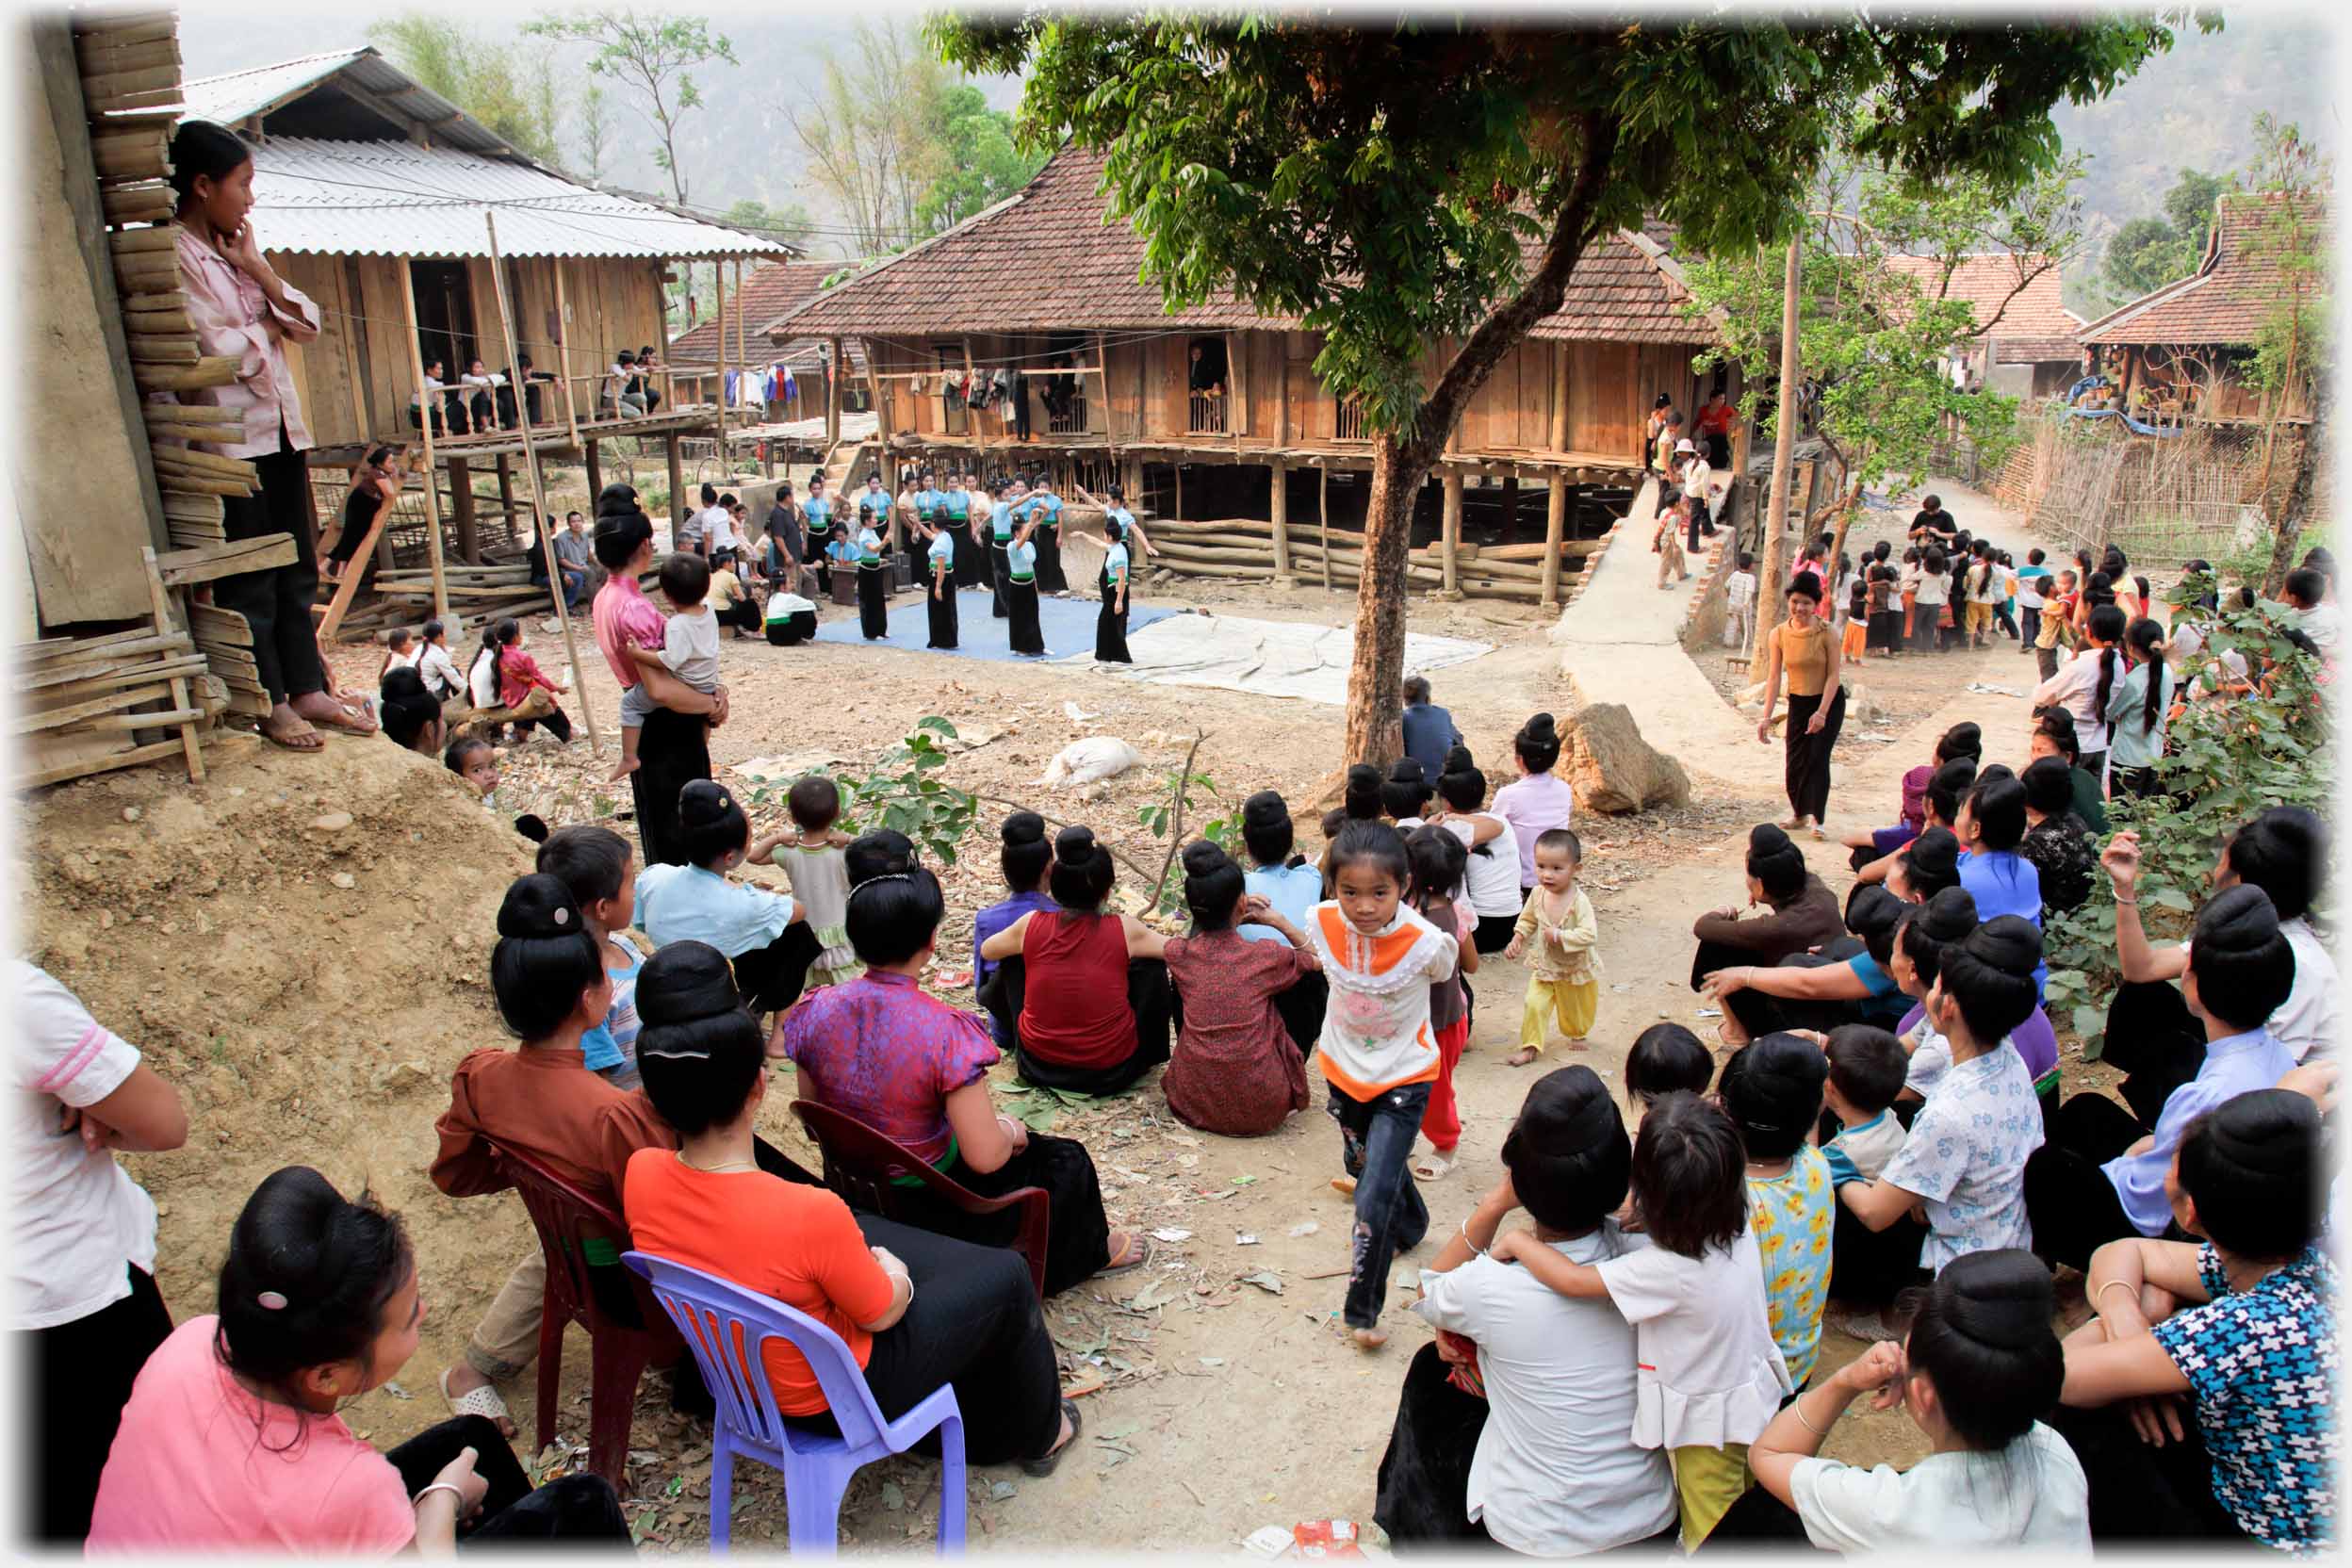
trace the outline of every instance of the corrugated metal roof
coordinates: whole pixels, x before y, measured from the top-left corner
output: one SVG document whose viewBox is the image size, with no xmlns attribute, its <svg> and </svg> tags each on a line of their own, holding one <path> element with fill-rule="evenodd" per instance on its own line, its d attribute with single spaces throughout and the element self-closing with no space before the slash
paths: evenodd
<svg viewBox="0 0 2352 1568">
<path fill-rule="evenodd" d="M 439 95 L 417 84 L 368 46 L 311 56 L 185 83 L 183 95 L 188 116 L 230 124 L 273 109 L 335 76 L 346 75 L 360 88 L 391 100 L 389 107 L 429 129 L 435 142 L 483 154 L 512 153 L 510 145 Z"/>
<path fill-rule="evenodd" d="M 295 253 L 465 257 L 489 255 L 483 214 L 497 212 L 500 253 L 516 256 L 614 256 L 694 258 L 789 253 L 784 248 L 726 227 L 697 221 L 629 199 L 579 186 L 527 163 L 400 142 L 350 142 L 280 137 L 255 148 L 255 223 L 269 250 Z"/>
</svg>

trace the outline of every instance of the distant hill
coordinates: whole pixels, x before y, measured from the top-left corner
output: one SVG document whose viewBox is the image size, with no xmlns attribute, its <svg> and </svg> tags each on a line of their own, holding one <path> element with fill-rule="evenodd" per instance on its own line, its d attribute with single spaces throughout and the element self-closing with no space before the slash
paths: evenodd
<svg viewBox="0 0 2352 1568">
<path fill-rule="evenodd" d="M 2213 172 L 2240 168 L 2252 151 L 2252 120 L 2259 109 L 2297 123 L 2326 152 L 2341 140 L 2328 96 L 2336 73 L 2337 36 L 2326 24 L 2295 16 L 2234 13 L 2222 33 L 2209 37 L 2190 31 L 2108 100 L 2084 107 L 2061 106 L 2056 120 L 2068 146 L 2092 155 L 2082 191 L 2095 244 L 2066 274 L 2068 303 L 2085 316 L 2107 307 L 2088 292 L 2100 245 L 2125 220 L 2158 211 L 2163 193 L 2184 166 Z M 692 204 L 719 210 L 746 196 L 775 204 L 800 199 L 817 219 L 819 253 L 837 253 L 831 233 L 841 217 L 806 179 L 805 160 L 783 106 L 813 99 L 822 75 L 821 52 L 849 42 L 850 20 L 760 14 L 731 16 L 714 8 L 709 13 L 732 41 L 741 64 L 696 74 L 707 106 L 688 120 L 682 148 Z M 257 17 L 253 9 L 199 3 L 182 12 L 182 49 L 189 75 L 204 75 L 362 43 L 368 19 L 398 10 L 391 5 L 359 15 L 288 10 Z M 651 139 L 624 93 L 609 86 L 623 132 L 605 173 L 610 183 L 650 191 L 669 188 L 647 151 Z M 1019 98 L 1016 80 L 997 77 L 982 82 L 991 103 L 1009 108 Z M 482 28 L 501 41 L 512 38 L 521 12 Z M 575 45 L 557 57 L 580 62 L 586 51 Z"/>
</svg>

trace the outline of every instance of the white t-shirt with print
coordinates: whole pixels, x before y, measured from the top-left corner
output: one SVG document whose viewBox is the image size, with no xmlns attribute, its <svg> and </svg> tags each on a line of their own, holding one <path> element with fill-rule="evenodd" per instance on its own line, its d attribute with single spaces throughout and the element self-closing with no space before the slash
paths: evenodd
<svg viewBox="0 0 2352 1568">
<path fill-rule="evenodd" d="M 1636 1406 L 1636 1331 L 1609 1302 L 1557 1295 L 1522 1267 L 1478 1256 L 1450 1273 L 1421 1273 L 1424 1298 L 1414 1309 L 1431 1324 L 1475 1340 L 1491 1413 L 1478 1437 L 1467 1481 L 1468 1517 L 1513 1551 L 1545 1557 L 1570 1557 L 1602 1551 L 1656 1535 L 1674 1522 L 1677 1507 L 1666 1454 L 1631 1441 Z M 1589 1235 L 1550 1245 L 1572 1262 L 1588 1265 L 1649 1247 L 1648 1241 L 1608 1223 Z"/>
<path fill-rule="evenodd" d="M 1792 1501 L 1814 1547 L 1847 1554 L 1876 1554 L 1908 1550 L 1944 1555 L 1968 1548 L 2017 1546 L 2088 1557 L 2091 1551 L 2085 1473 L 2066 1441 L 2038 1422 L 2000 1454 L 1953 1451 L 1932 1454 L 1903 1472 L 1886 1464 L 1866 1468 L 1815 1456 L 1798 1461 L 1790 1478 Z"/>
<path fill-rule="evenodd" d="M 20 1332 L 75 1322 L 130 1296 L 127 1266 L 154 1271 L 157 1215 L 152 1200 L 107 1152 L 90 1152 L 77 1132 L 59 1133 L 64 1106 L 88 1107 L 116 1092 L 140 1063 L 139 1051 L 99 1024 L 74 995 L 46 972 L 20 959 L 5 963 L 18 1041 L 12 1203 L 15 1238 L 8 1257 L 17 1305 L 10 1325 Z"/>
<path fill-rule="evenodd" d="M 1647 1448 L 1750 1443 L 1764 1429 L 1793 1385 L 1771 1330 L 1760 1253 L 1753 1231 L 1744 1227 L 1728 1250 L 1711 1249 L 1697 1260 L 1654 1246 L 1595 1265 L 1613 1305 L 1637 1329 L 1637 1410 L 1632 1441 Z"/>
<path fill-rule="evenodd" d="M 1882 1173 L 1882 1180 L 1922 1198 L 1931 1231 L 1922 1248 L 1920 1265 L 1936 1273 L 1961 1255 L 1983 1250 L 2032 1248 L 2032 1233 L 2021 1186 L 2025 1160 L 2045 1142 L 2042 1115 L 2032 1078 L 2019 1053 L 2004 1044 L 1948 1069 L 1917 1114 L 1903 1149 Z"/>
</svg>

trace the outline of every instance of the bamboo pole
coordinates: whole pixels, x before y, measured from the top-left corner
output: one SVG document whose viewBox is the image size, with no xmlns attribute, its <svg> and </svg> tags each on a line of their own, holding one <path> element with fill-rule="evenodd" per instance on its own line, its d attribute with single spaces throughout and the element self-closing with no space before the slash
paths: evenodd
<svg viewBox="0 0 2352 1568">
<path fill-rule="evenodd" d="M 1751 679 L 1762 680 L 1769 660 L 1768 639 L 1784 615 L 1782 588 L 1786 578 L 1786 527 L 1789 499 L 1798 379 L 1800 238 L 1792 236 L 1786 252 L 1776 439 L 1763 540 L 1761 592 L 1751 664 Z"/>
<path fill-rule="evenodd" d="M 1559 600 L 1560 547 L 1563 541 L 1566 511 L 1566 484 L 1562 476 L 1556 472 L 1548 478 L 1546 537 L 1543 569 L 1543 603 L 1545 608 L 1556 607 Z"/>
<path fill-rule="evenodd" d="M 570 321 L 565 283 L 568 269 L 564 258 L 554 258 L 555 292 L 558 322 L 558 371 L 564 402 L 564 415 L 571 449 L 583 450 L 577 415 L 576 399 L 570 365 Z"/>
<path fill-rule="evenodd" d="M 1331 538 L 1328 510 L 1328 466 L 1318 464 L 1318 519 L 1320 533 L 1320 547 L 1323 558 L 1323 586 L 1327 593 L 1331 589 Z"/>
<path fill-rule="evenodd" d="M 563 634 L 573 691 L 580 695 L 581 712 L 593 757 L 601 750 L 593 703 L 588 700 L 551 529 L 531 422 L 526 418 L 519 422 L 537 522 L 537 545 L 545 556 L 554 605 Z M 484 211 L 486 233 L 491 254 L 494 288 L 510 366 L 516 362 L 518 350 L 496 234 L 494 213 Z"/>
<path fill-rule="evenodd" d="M 427 526 L 427 544 L 436 616 L 448 623 L 450 613 L 438 513 L 437 482 L 433 433 L 436 409 L 426 390 L 411 263 L 405 254 L 399 259 L 400 287 L 405 315 L 411 368 L 416 394 L 424 459 L 420 469 Z"/>
<path fill-rule="evenodd" d="M 727 263 L 723 260 L 714 263 L 714 279 L 716 290 L 713 322 L 717 332 L 715 365 L 716 451 L 720 468 L 720 482 L 723 489 L 728 468 L 727 448 Z"/>
<path fill-rule="evenodd" d="M 1448 594 L 1457 593 L 1460 587 L 1458 563 L 1462 514 L 1464 482 L 1460 472 L 1448 472 L 1443 478 L 1442 548 L 1443 588 Z"/>
</svg>

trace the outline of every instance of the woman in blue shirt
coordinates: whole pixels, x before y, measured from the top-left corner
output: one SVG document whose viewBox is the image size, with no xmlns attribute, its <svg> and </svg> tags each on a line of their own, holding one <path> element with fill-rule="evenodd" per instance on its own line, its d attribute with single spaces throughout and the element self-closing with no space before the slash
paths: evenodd
<svg viewBox="0 0 2352 1568">
<path fill-rule="evenodd" d="M 792 898 L 728 881 L 727 874 L 747 863 L 765 863 L 782 835 L 753 838 L 748 818 L 729 789 L 706 778 L 690 781 L 679 794 L 678 840 L 687 864 L 651 863 L 640 870 L 635 884 L 636 923 L 658 948 L 684 940 L 705 941 L 731 961 L 738 986 L 757 1014 L 782 1011 L 800 996 L 809 966 L 825 950 Z"/>
<path fill-rule="evenodd" d="M 956 530 L 942 517 L 932 531 L 926 553 L 928 579 L 926 597 L 929 635 L 926 647 L 951 651 L 957 647 L 957 608 L 955 578 L 956 556 Z"/>
<path fill-rule="evenodd" d="M 1038 524 L 1033 515 L 1012 538 L 1004 551 L 1004 572 L 1002 587 L 1009 622 L 1008 645 L 1015 653 L 1039 658 L 1047 653 L 1038 621 L 1037 548 L 1031 541 Z"/>
<path fill-rule="evenodd" d="M 1050 476 L 1040 473 L 1033 482 L 1028 498 L 1016 509 L 1017 516 L 1024 514 L 1036 518 L 1039 522 L 1036 541 L 1037 550 L 1037 576 L 1039 592 L 1067 596 L 1070 587 L 1060 561 L 1059 535 L 1061 498 L 1054 492 Z"/>
<path fill-rule="evenodd" d="M 856 537 L 858 596 L 862 635 L 868 640 L 881 640 L 888 636 L 889 575 L 881 540 L 868 508 L 861 504 L 859 530 Z"/>
<path fill-rule="evenodd" d="M 1126 641 L 1129 602 L 1130 554 L 1126 545 L 1127 530 L 1114 518 L 1105 518 L 1106 557 L 1103 571 L 1104 587 L 1099 614 L 1095 656 L 1098 662 L 1132 663 Z"/>
<path fill-rule="evenodd" d="M 1278 792 L 1265 789 L 1244 801 L 1240 828 L 1250 866 L 1245 876 L 1246 891 L 1266 898 L 1270 906 L 1296 925 L 1303 927 L 1307 910 L 1323 899 L 1322 872 L 1294 854 L 1295 825 L 1285 800 Z M 1290 1037 L 1302 1052 L 1310 1051 L 1319 1035 L 1328 1002 L 1328 980 L 1318 972 L 1302 974 L 1296 985 L 1277 995 L 1274 1003 Z M 1270 925 L 1249 923 L 1237 927 L 1244 939 L 1288 944 L 1288 939 Z"/>
<path fill-rule="evenodd" d="M 1028 914 L 1056 907 L 1047 890 L 1053 862 L 1053 846 L 1041 815 L 1021 809 L 1009 814 L 1001 826 L 1000 868 L 1012 896 L 976 912 L 973 928 L 973 989 L 976 997 L 1001 965 L 981 956 L 981 945 Z M 994 1014 L 989 1014 L 990 1026 L 1001 1051 L 1012 1052 L 1014 1040 Z"/>
<path fill-rule="evenodd" d="M 1013 502 L 1009 487 L 1003 480 L 995 480 L 988 487 L 988 580 L 992 592 L 991 617 L 997 619 L 1007 619 L 1010 613 L 1006 587 L 1009 573 L 1005 556 L 1015 531 L 1011 515 Z"/>
</svg>

